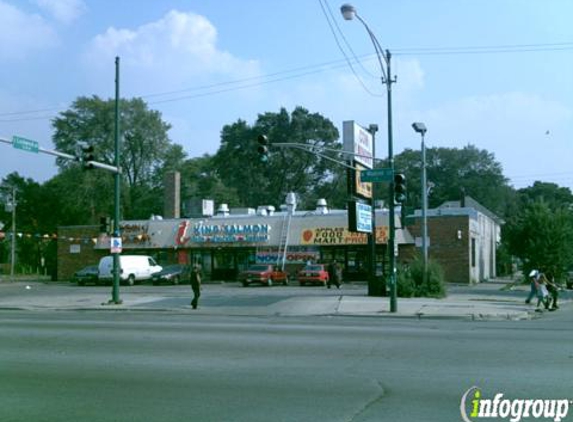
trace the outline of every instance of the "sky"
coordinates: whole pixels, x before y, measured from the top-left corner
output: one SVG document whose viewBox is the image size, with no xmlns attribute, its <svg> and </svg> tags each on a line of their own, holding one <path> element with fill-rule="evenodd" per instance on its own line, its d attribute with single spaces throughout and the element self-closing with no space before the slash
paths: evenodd
<svg viewBox="0 0 573 422">
<path fill-rule="evenodd" d="M 0 137 L 9 140 L 15 135 L 35 140 L 44 148 L 53 150 L 51 121 L 81 96 L 115 97 L 115 56 L 120 57 L 120 92 L 124 98 L 141 97 L 172 126 L 168 136 L 192 158 L 217 152 L 222 127 L 242 119 L 253 125 L 259 114 L 302 106 L 331 120 L 342 131 L 342 121 L 353 120 L 365 127 L 374 122 L 381 127 L 376 140 L 377 158 L 387 157 L 387 89 L 381 82 L 382 70 L 367 30 L 358 20 L 345 21 L 339 12 L 343 1 L 325 0 L 161 0 L 0 0 Z M 428 130 L 425 139 L 426 147 L 462 148 L 470 144 L 492 153 L 515 189 L 527 187 L 537 180 L 573 188 L 573 2 L 569 0 L 354 0 L 353 5 L 383 49 L 391 51 L 392 98 L 394 155 L 407 148 L 420 150 L 420 136 L 411 129 L 412 122 L 424 122 Z M 0 142 L 0 178 L 15 172 L 42 183 L 57 174 L 54 157 L 15 149 Z"/>
</svg>

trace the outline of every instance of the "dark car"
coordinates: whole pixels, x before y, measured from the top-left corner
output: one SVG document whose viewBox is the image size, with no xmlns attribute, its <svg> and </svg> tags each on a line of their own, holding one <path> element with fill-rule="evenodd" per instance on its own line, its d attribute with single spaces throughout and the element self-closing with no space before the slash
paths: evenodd
<svg viewBox="0 0 573 422">
<path fill-rule="evenodd" d="M 98 266 L 93 264 L 92 266 L 88 266 L 74 273 L 72 281 L 77 283 L 79 285 L 84 285 L 87 283 L 91 283 L 98 284 L 99 280 L 98 275 L 99 275 Z"/>
<path fill-rule="evenodd" d="M 239 280 L 245 287 L 252 283 L 259 283 L 267 286 L 271 286 L 274 284 L 280 283 L 284 285 L 288 285 L 288 274 L 285 272 L 272 265 L 262 264 L 257 264 L 251 266 L 239 275 Z"/>
<path fill-rule="evenodd" d="M 174 285 L 177 285 L 181 283 L 189 283 L 190 281 L 191 268 L 189 265 L 175 264 L 166 266 L 160 271 L 152 275 L 152 284 L 157 285 L 163 283 L 170 283 Z"/>
<path fill-rule="evenodd" d="M 325 265 L 321 264 L 311 264 L 305 266 L 299 271 L 298 276 L 299 283 L 302 287 L 307 284 L 319 284 L 326 285 L 329 280 L 329 274 L 327 269 Z"/>
</svg>

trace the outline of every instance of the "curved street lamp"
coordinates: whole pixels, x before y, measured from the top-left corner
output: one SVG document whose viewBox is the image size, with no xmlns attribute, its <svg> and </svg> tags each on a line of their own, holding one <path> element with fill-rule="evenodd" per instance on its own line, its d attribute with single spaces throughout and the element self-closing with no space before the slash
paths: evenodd
<svg viewBox="0 0 573 422">
<path fill-rule="evenodd" d="M 386 85 L 387 91 L 387 110 L 388 132 L 388 157 L 389 167 L 393 175 L 394 169 L 392 123 L 392 83 L 396 83 L 396 79 L 391 77 L 391 54 L 389 50 L 384 50 L 380 45 L 376 37 L 362 17 L 357 12 L 355 7 L 349 4 L 345 4 L 341 6 L 341 14 L 345 20 L 352 20 L 356 17 L 363 25 L 368 33 L 374 47 L 381 70 L 381 83 Z M 389 267 L 388 271 L 389 275 L 388 279 L 390 288 L 390 312 L 397 312 L 397 297 L 395 247 L 395 216 L 394 189 L 393 176 L 392 180 L 389 184 L 389 231 L 388 248 Z"/>
</svg>

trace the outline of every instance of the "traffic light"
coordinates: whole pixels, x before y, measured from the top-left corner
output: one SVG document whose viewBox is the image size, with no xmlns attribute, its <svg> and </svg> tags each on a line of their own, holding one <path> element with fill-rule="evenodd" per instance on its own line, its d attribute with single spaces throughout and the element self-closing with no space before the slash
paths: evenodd
<svg viewBox="0 0 573 422">
<path fill-rule="evenodd" d="M 267 136 L 262 134 L 257 137 L 258 144 L 257 151 L 259 155 L 260 161 L 264 163 L 268 161 L 269 153 L 269 141 Z"/>
<path fill-rule="evenodd" d="M 83 165 L 85 169 L 90 169 L 94 168 L 92 164 L 90 162 L 95 160 L 94 152 L 94 148 L 92 145 L 85 143 L 81 143 L 80 145 L 81 151 L 80 155 L 79 160 Z"/>
<path fill-rule="evenodd" d="M 407 197 L 406 182 L 406 178 L 404 174 L 399 173 L 394 175 L 394 198 L 395 202 L 401 204 L 405 202 Z"/>
<path fill-rule="evenodd" d="M 104 216 L 100 217 L 100 227 L 99 232 L 108 234 L 110 233 L 111 225 L 111 220 L 109 217 L 105 217 Z"/>
</svg>

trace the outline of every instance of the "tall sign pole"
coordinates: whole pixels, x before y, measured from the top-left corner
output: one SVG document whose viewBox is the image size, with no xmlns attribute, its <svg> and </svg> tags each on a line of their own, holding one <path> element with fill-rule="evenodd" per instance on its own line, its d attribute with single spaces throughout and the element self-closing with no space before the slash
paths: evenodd
<svg viewBox="0 0 573 422">
<path fill-rule="evenodd" d="M 382 286 L 378 285 L 376 277 L 376 216 L 375 183 L 372 183 L 371 198 L 372 222 L 372 231 L 367 234 L 369 253 L 370 259 L 369 257 L 368 285 L 369 287 L 368 296 L 383 296 Z M 375 135 L 378 130 L 378 126 L 375 124 L 371 124 L 368 129 L 372 136 L 372 155 L 374 160 L 376 158 L 375 139 Z"/>
<path fill-rule="evenodd" d="M 12 214 L 12 231 L 11 254 L 11 260 L 10 275 L 12 279 L 14 277 L 15 263 L 16 229 L 16 189 L 17 188 L 13 187 L 12 192 L 11 208 Z"/>
<path fill-rule="evenodd" d="M 116 56 L 115 63 L 115 132 L 114 136 L 115 154 L 115 165 L 118 170 L 120 167 L 120 129 L 119 104 L 120 100 L 119 87 L 120 82 L 119 77 L 120 59 Z M 119 224 L 120 220 L 120 190 L 121 174 L 119 171 L 114 174 L 114 213 L 113 236 L 112 242 L 121 236 Z M 114 304 L 122 304 L 119 295 L 120 273 L 119 250 L 113 250 L 113 279 L 112 298 L 111 302 Z"/>
</svg>

